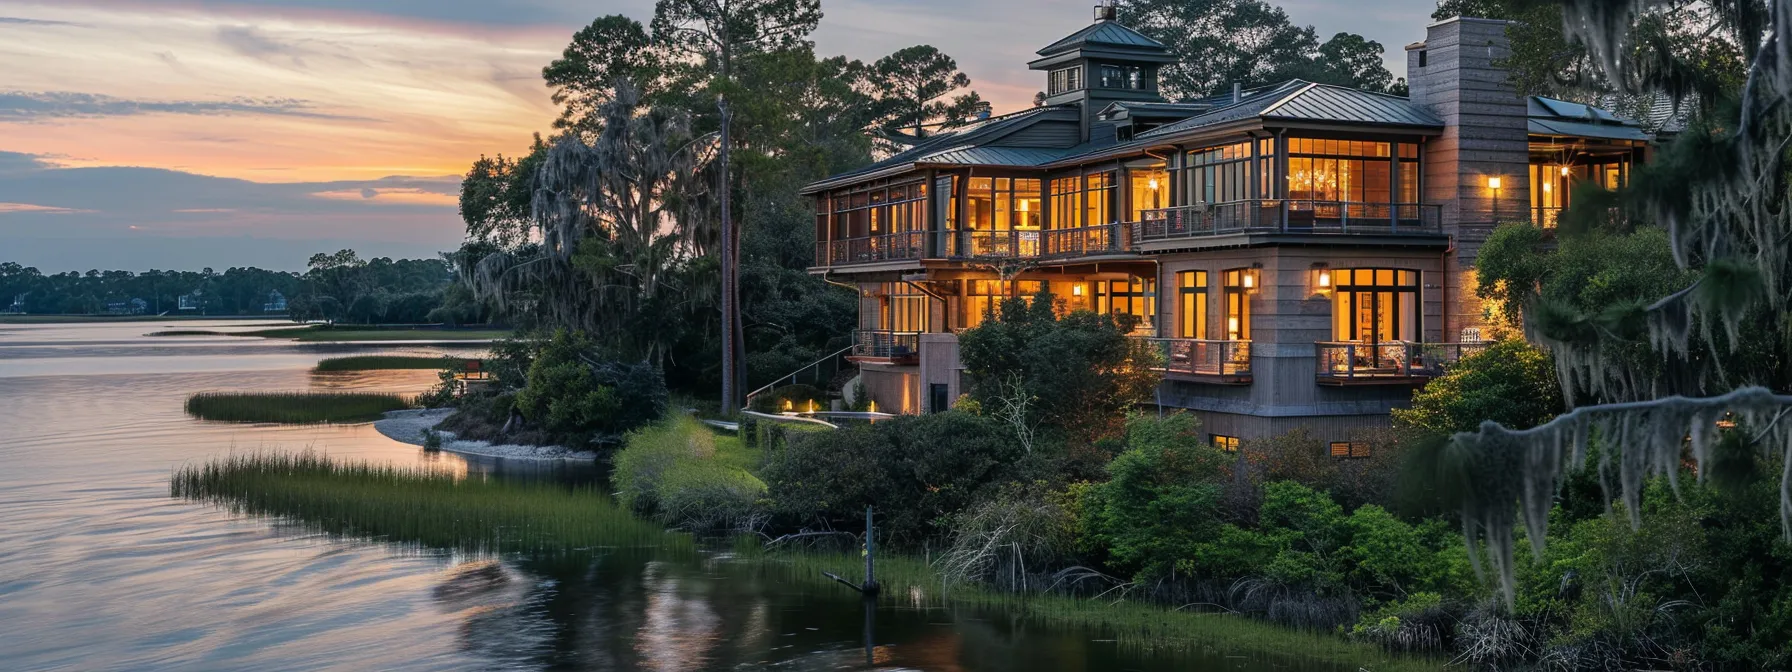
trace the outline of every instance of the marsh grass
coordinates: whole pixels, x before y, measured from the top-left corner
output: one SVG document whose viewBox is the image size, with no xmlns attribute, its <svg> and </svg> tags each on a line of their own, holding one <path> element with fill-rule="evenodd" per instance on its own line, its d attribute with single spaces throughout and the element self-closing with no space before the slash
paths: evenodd
<svg viewBox="0 0 1792 672">
<path fill-rule="evenodd" d="M 645 548 L 686 555 L 692 551 L 690 536 L 665 532 L 662 527 L 638 519 L 611 503 L 608 497 L 595 488 L 462 477 L 436 470 L 338 463 L 314 452 L 291 454 L 258 454 L 233 456 L 179 469 L 171 480 L 172 496 L 215 504 L 240 515 L 271 516 L 294 521 L 310 529 L 342 537 L 363 537 L 402 544 L 480 553 L 560 554 L 619 547 Z"/>
<path fill-rule="evenodd" d="M 151 332 L 145 335 L 152 337 L 171 337 L 194 336 L 220 336 L 227 335 L 226 333 L 213 330 L 197 330 L 193 329 L 183 330 L 166 330 Z"/>
<path fill-rule="evenodd" d="M 224 392 L 207 392 L 194 395 L 187 400 L 185 407 L 187 413 L 199 419 L 230 422 L 261 422 L 291 424 L 309 424 L 366 422 L 380 419 L 385 412 L 412 408 L 414 404 L 411 398 L 396 394 L 376 393 L 256 392 L 243 393 Z"/>
<path fill-rule="evenodd" d="M 310 325 L 257 330 L 229 333 L 235 336 L 290 339 L 302 342 L 396 341 L 401 340 L 436 341 L 482 341 L 503 339 L 514 335 L 510 330 L 486 329 L 460 329 L 433 327 L 414 327 L 379 325 L 328 325 L 314 324 Z"/>
<path fill-rule="evenodd" d="M 462 359 L 443 357 L 385 355 L 369 355 L 332 358 L 321 360 L 313 369 L 317 372 L 339 372 L 389 370 L 445 370 L 457 367 Z"/>
</svg>

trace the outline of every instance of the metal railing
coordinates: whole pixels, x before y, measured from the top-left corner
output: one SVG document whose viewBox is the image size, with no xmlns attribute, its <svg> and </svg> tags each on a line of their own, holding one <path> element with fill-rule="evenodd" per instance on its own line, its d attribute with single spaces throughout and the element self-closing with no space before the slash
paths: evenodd
<svg viewBox="0 0 1792 672">
<path fill-rule="evenodd" d="M 756 397 L 783 385 L 808 384 L 832 393 L 836 392 L 833 383 L 841 377 L 842 370 L 849 370 L 855 367 L 844 358 L 858 347 L 856 343 L 832 353 L 750 392 L 745 396 L 743 408 L 751 408 Z"/>
<path fill-rule="evenodd" d="M 910 231 L 891 234 L 817 242 L 816 264 L 821 266 L 923 258 L 925 254 L 926 231 Z"/>
<path fill-rule="evenodd" d="M 1130 228 L 1116 223 L 1096 225 L 1045 231 L 1044 256 L 1072 257 L 1112 253 L 1127 250 L 1130 246 Z"/>
<path fill-rule="evenodd" d="M 1248 380 L 1251 375 L 1251 340 L 1224 340 L 1145 338 L 1146 342 L 1156 347 L 1161 359 L 1160 371 L 1170 374 L 1223 377 L 1233 379 Z"/>
<path fill-rule="evenodd" d="M 1408 234 L 1436 234 L 1441 232 L 1441 206 L 1432 204 L 1369 203 L 1291 199 L 1252 199 L 1243 201 L 1182 206 L 1144 211 L 1139 222 L 1133 223 L 1132 240 L 1138 242 L 1242 233 Z"/>
<path fill-rule="evenodd" d="M 861 330 L 856 333 L 857 341 L 853 349 L 853 356 L 880 359 L 900 359 L 918 356 L 920 332 L 901 332 L 881 330 Z"/>
<path fill-rule="evenodd" d="M 1400 379 L 1429 378 L 1441 375 L 1447 366 L 1458 361 L 1463 357 L 1486 348 L 1489 343 L 1421 343 L 1401 341 L 1375 342 L 1316 342 L 1317 376 L 1321 382 L 1373 381 L 1379 379 Z"/>
</svg>

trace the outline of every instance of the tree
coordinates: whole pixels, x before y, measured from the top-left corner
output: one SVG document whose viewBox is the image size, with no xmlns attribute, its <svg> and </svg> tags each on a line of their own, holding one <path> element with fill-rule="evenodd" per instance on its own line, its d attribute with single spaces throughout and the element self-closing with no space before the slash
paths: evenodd
<svg viewBox="0 0 1792 672">
<path fill-rule="evenodd" d="M 1321 45 L 1314 30 L 1293 25 L 1285 11 L 1260 0 L 1124 0 L 1119 4 L 1130 26 L 1167 45 L 1178 60 L 1160 71 L 1160 89 L 1168 99 L 1190 99 L 1228 91 L 1234 82 L 1250 88 L 1297 77 L 1374 90 L 1386 90 L 1393 78 L 1380 63 L 1382 45 L 1344 32 Z"/>
<path fill-rule="evenodd" d="M 1410 409 L 1394 409 L 1392 418 L 1397 426 L 1410 427 L 1438 435 L 1475 430 L 1484 420 L 1519 429 L 1526 429 L 1547 422 L 1563 410 L 1560 391 L 1556 384 L 1553 362 L 1547 353 L 1520 340 L 1513 339 L 1499 342 L 1482 351 L 1464 358 L 1445 373 L 1414 393 Z"/>
<path fill-rule="evenodd" d="M 507 159 L 501 153 L 490 159 L 482 155 L 473 165 L 463 179 L 459 203 L 460 214 L 467 227 L 468 237 L 473 241 L 493 243 L 505 247 L 520 245 L 529 238 L 534 180 L 548 146 L 537 133 L 527 155 L 520 159 Z"/>
<path fill-rule="evenodd" d="M 731 113 L 727 97 L 735 85 L 734 68 L 737 59 L 750 54 L 793 48 L 805 44 L 807 35 L 818 25 L 821 15 L 819 0 L 658 0 L 653 25 L 654 41 L 684 54 L 687 58 L 715 64 L 716 75 L 709 83 L 709 88 L 716 93 L 721 133 L 718 160 L 721 231 L 720 273 L 722 337 L 722 412 L 730 415 L 737 409 L 744 380 L 740 367 L 745 355 L 742 320 L 739 305 L 739 237 L 731 202 L 735 184 L 729 165 L 732 152 Z"/>
<path fill-rule="evenodd" d="M 1554 498 L 1566 480 L 1587 466 L 1590 447 L 1596 448 L 1600 482 L 1612 488 L 1637 526 L 1647 477 L 1660 475 L 1675 483 L 1687 457 L 1703 478 L 1729 452 L 1718 447 L 1737 443 L 1753 457 L 1792 464 L 1792 396 L 1787 396 L 1792 315 L 1792 220 L 1784 148 L 1792 139 L 1792 64 L 1782 57 L 1785 41 L 1792 38 L 1785 0 L 1733 5 L 1701 15 L 1705 23 L 1677 26 L 1741 48 L 1748 76 L 1739 94 L 1686 56 L 1716 52 L 1716 47 L 1684 51 L 1647 48 L 1662 32 L 1638 31 L 1638 26 L 1661 25 L 1678 10 L 1569 0 L 1562 3 L 1564 34 L 1584 45 L 1593 68 L 1620 94 L 1735 101 L 1733 105 L 1702 105 L 1695 123 L 1617 193 L 1606 198 L 1576 197 L 1561 226 L 1568 231 L 1593 231 L 1617 207 L 1619 226 L 1659 225 L 1667 232 L 1668 251 L 1676 266 L 1693 278 L 1657 300 L 1638 297 L 1591 312 L 1531 294 L 1524 302 L 1527 330 L 1555 354 L 1564 397 L 1583 405 L 1539 427 L 1521 431 L 1490 423 L 1454 437 L 1441 478 L 1474 486 L 1464 493 L 1462 514 L 1471 543 L 1486 544 L 1499 568 L 1508 605 L 1513 598 L 1512 538 L 1520 511 L 1534 550 L 1541 551 Z M 1637 345 L 1645 345 L 1661 365 L 1652 371 L 1614 374 Z M 1782 537 L 1792 541 L 1792 470 L 1780 484 Z M 1769 342 L 1764 361 L 1748 345 Z"/>
<path fill-rule="evenodd" d="M 967 92 L 948 104 L 943 99 L 955 92 L 970 86 L 970 77 L 959 70 L 955 60 L 930 45 L 919 45 L 899 50 L 878 60 L 869 70 L 871 88 L 882 93 L 878 103 L 884 116 L 876 132 L 894 147 L 917 142 L 928 134 L 928 127 L 969 116 L 981 102 L 974 92 Z"/>
<path fill-rule="evenodd" d="M 552 101 L 563 108 L 561 115 L 555 122 L 556 128 L 590 131 L 603 107 L 611 100 L 618 80 L 626 80 L 633 83 L 645 98 L 652 100 L 660 91 L 665 82 L 663 56 L 654 46 L 646 28 L 639 22 L 622 15 L 609 15 L 597 19 L 576 33 L 562 56 L 543 68 L 542 77 L 554 91 Z"/>
<path fill-rule="evenodd" d="M 1083 444 L 1116 433 L 1126 411 L 1148 399 L 1162 377 L 1154 371 L 1155 353 L 1128 336 L 1132 325 L 1110 316 L 1081 310 L 1059 317 L 1054 295 L 1041 293 L 1031 299 L 1011 298 L 1004 302 L 998 315 L 960 335 L 961 357 L 970 381 L 971 396 L 986 410 L 1012 406 L 1002 400 L 1016 396 L 1034 401 L 1025 404 L 1031 416 L 1024 421 L 1009 420 L 1011 426 L 1041 426 L 1054 428 Z"/>
</svg>

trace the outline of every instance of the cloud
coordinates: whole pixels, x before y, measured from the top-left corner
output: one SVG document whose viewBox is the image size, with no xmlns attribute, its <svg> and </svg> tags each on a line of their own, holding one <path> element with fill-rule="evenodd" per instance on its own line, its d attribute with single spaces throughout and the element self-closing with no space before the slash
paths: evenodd
<svg viewBox="0 0 1792 672">
<path fill-rule="evenodd" d="M 281 98 L 236 98 L 228 100 L 144 100 L 119 98 L 105 95 L 63 91 L 0 91 L 0 122 L 26 120 L 130 116 L 148 114 L 203 115 L 268 115 L 330 119 L 348 119 L 352 117 L 317 112 L 308 100 Z"/>
<path fill-rule="evenodd" d="M 55 26 L 76 27 L 89 27 L 85 24 L 65 21 L 32 19 L 28 18 L 4 16 L 0 16 L 0 25 L 19 25 L 49 27 Z"/>
<path fill-rule="evenodd" d="M 62 214 L 68 214 L 80 212 L 91 212 L 59 207 L 35 205 L 26 203 L 16 203 L 0 202 L 0 215 L 19 213 Z"/>
<path fill-rule="evenodd" d="M 239 54 L 266 61 L 272 61 L 279 57 L 290 62 L 293 66 L 302 68 L 306 66 L 303 59 L 304 51 L 295 45 L 281 42 L 267 35 L 259 29 L 252 26 L 220 26 L 217 30 L 217 37 L 220 42 Z"/>
</svg>

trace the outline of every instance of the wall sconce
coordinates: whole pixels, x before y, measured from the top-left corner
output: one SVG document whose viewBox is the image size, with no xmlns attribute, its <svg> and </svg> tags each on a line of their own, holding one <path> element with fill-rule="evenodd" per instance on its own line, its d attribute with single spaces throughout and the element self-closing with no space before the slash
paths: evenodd
<svg viewBox="0 0 1792 672">
<path fill-rule="evenodd" d="M 1262 266 L 1261 262 L 1256 262 L 1249 268 L 1243 269 L 1240 274 L 1240 283 L 1246 292 L 1250 293 L 1254 293 L 1258 290 L 1260 277 L 1259 276 Z"/>
<path fill-rule="evenodd" d="M 1492 176 L 1487 178 L 1487 185 L 1489 189 L 1496 191 L 1496 192 L 1502 188 L 1502 178 L 1497 176 Z"/>
<path fill-rule="evenodd" d="M 1560 167 L 1560 175 L 1565 177 L 1570 174 L 1570 169 L 1568 165 L 1564 165 Z"/>
<path fill-rule="evenodd" d="M 1084 286 L 1080 283 L 1072 283 L 1072 295 L 1076 297 L 1080 297 L 1084 295 Z"/>
<path fill-rule="evenodd" d="M 1333 289 L 1333 279 L 1332 272 L 1327 263 L 1323 262 L 1315 262 L 1312 268 L 1312 284 L 1316 293 L 1329 296 Z"/>
<path fill-rule="evenodd" d="M 1148 186 L 1149 190 L 1155 192 L 1159 189 L 1160 185 L 1159 181 L 1155 178 L 1151 178 L 1148 182 Z"/>
</svg>

